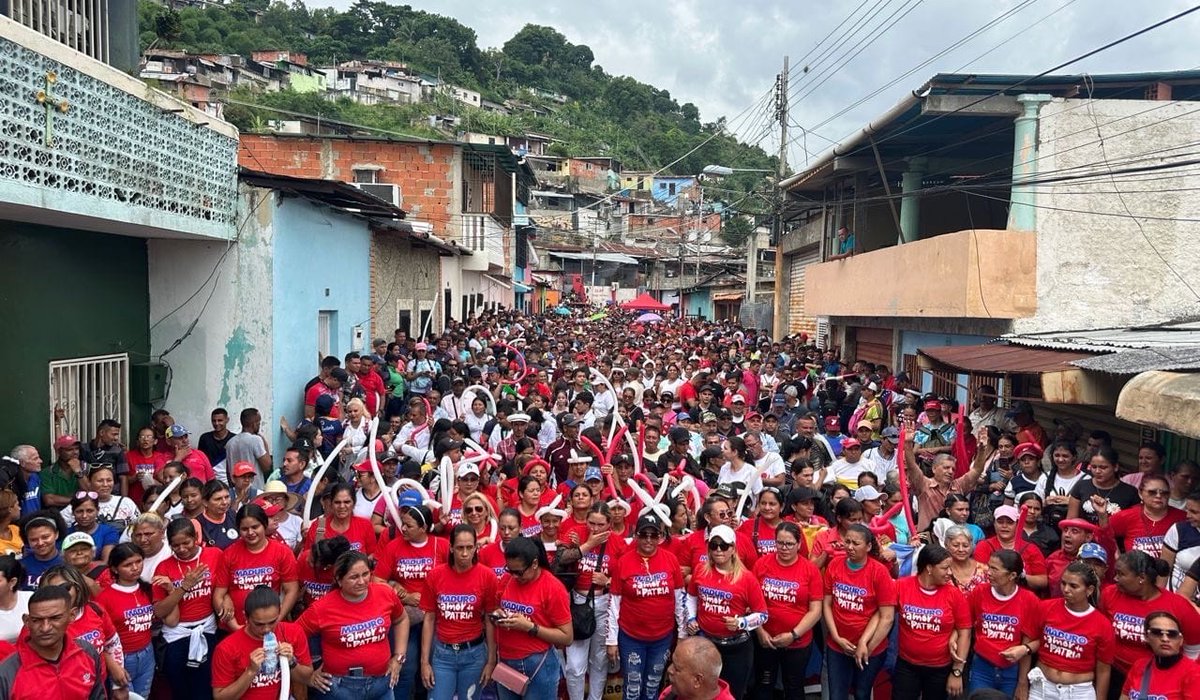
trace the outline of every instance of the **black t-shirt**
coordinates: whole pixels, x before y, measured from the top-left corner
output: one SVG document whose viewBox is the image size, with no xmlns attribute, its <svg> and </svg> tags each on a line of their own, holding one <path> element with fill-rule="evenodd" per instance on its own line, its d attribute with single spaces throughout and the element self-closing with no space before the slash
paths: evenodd
<svg viewBox="0 0 1200 700">
<path fill-rule="evenodd" d="M 1098 523 L 1098 517 L 1090 501 L 1092 495 L 1098 494 L 1109 501 L 1108 511 L 1110 516 L 1124 509 L 1140 504 L 1140 497 L 1136 488 L 1124 482 L 1119 482 L 1113 487 L 1101 489 L 1097 488 L 1090 477 L 1079 481 L 1072 490 L 1070 496 L 1081 502 L 1080 516 L 1092 523 Z"/>
<path fill-rule="evenodd" d="M 222 462 L 226 459 L 226 444 L 236 435 L 230 431 L 227 432 L 224 438 L 217 438 L 214 431 L 209 431 L 201 435 L 197 444 L 197 448 L 207 456 L 212 465 L 216 465 Z"/>
</svg>

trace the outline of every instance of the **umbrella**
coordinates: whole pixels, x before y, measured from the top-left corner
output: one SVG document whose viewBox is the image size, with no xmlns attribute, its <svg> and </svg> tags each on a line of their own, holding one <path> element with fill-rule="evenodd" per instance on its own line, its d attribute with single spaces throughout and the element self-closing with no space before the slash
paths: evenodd
<svg viewBox="0 0 1200 700">
<path fill-rule="evenodd" d="M 598 312 L 588 317 L 588 321 L 593 321 L 602 319 L 607 318 L 607 312 Z"/>
<path fill-rule="evenodd" d="M 571 315 L 571 311 L 567 307 L 559 306 L 554 309 L 554 313 L 555 313 L 561 316 L 567 316 Z"/>
<path fill-rule="evenodd" d="M 636 318 L 636 321 L 642 323 L 656 322 L 664 320 L 659 314 L 650 312 L 641 315 Z"/>
</svg>

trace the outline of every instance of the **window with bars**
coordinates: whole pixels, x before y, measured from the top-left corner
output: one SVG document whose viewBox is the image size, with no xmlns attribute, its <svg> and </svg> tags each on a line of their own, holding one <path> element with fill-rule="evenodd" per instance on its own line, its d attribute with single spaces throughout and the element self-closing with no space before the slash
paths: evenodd
<svg viewBox="0 0 1200 700">
<path fill-rule="evenodd" d="M 85 439 L 93 434 L 98 424 L 105 419 L 114 419 L 122 424 L 121 440 L 128 445 L 130 400 L 129 383 L 129 355 L 118 354 L 51 361 L 48 368 L 48 390 L 50 407 L 62 410 L 63 418 L 58 427 L 60 433 L 78 436 Z M 52 414 L 50 428 L 51 443 L 55 436 L 54 418 Z"/>
</svg>

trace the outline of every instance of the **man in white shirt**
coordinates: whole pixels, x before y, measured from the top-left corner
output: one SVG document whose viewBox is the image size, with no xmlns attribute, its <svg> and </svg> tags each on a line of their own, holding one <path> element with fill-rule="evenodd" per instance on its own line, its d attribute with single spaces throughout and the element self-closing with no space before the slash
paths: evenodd
<svg viewBox="0 0 1200 700">
<path fill-rule="evenodd" d="M 783 487 L 785 477 L 785 466 L 781 456 L 776 452 L 765 451 L 761 434 L 751 432 L 744 435 L 743 439 L 746 446 L 754 460 L 755 466 L 762 469 L 761 481 L 763 486 Z"/>
<path fill-rule="evenodd" d="M 839 483 L 852 490 L 858 488 L 858 475 L 864 471 L 874 471 L 871 464 L 866 462 L 863 458 L 861 443 L 855 438 L 845 438 L 842 442 L 842 456 L 831 464 L 827 471 L 823 483 Z M 886 475 L 879 478 L 882 482 Z"/>
<path fill-rule="evenodd" d="M 475 397 L 474 393 L 470 395 L 465 395 L 465 379 L 461 377 L 454 377 L 452 381 L 452 393 L 448 394 L 441 399 L 440 406 L 450 420 L 457 421 L 461 420 L 470 413 L 472 401 Z"/>
<path fill-rule="evenodd" d="M 862 461 L 867 464 L 869 469 L 880 477 L 880 484 L 885 483 L 894 474 L 898 480 L 897 447 L 899 440 L 899 431 L 894 426 L 888 426 L 881 431 L 881 438 L 879 446 L 866 450 L 863 454 Z"/>
<path fill-rule="evenodd" d="M 429 453 L 430 437 L 431 431 L 427 419 L 423 403 L 415 399 L 409 406 L 409 422 L 402 426 L 391 446 L 392 451 L 397 454 L 401 453 L 418 465 L 424 464 Z"/>
<path fill-rule="evenodd" d="M 1007 418 L 1005 410 L 997 406 L 997 396 L 995 388 L 987 385 L 979 386 L 976 396 L 978 405 L 968 416 L 974 429 L 978 430 L 983 427 L 990 426 L 995 426 L 1003 432 L 1016 432 L 1017 426 L 1011 419 Z"/>
</svg>

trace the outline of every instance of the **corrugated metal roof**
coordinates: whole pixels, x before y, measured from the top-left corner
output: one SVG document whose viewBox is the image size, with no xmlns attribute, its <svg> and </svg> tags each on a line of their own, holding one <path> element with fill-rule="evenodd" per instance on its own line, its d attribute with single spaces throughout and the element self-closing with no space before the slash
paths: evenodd
<svg viewBox="0 0 1200 700">
<path fill-rule="evenodd" d="M 919 352 L 945 365 L 969 372 L 1001 374 L 1014 373 L 1025 373 L 1038 374 L 1073 369 L 1069 363 L 1093 356 L 1089 353 L 1037 349 L 997 343 L 978 345 L 919 348 Z"/>
<path fill-rule="evenodd" d="M 1158 370 L 1200 370 L 1200 346 L 1172 348 L 1131 349 L 1101 356 L 1095 356 L 1071 362 L 1075 366 L 1083 369 L 1114 374 L 1138 374 L 1142 372 Z"/>
<path fill-rule="evenodd" d="M 1141 349 L 1200 346 L 1200 320 L 1186 320 L 1151 326 L 1063 331 L 1029 334 L 1009 334 L 1001 337 L 1011 344 L 1031 347 L 1073 350 L 1110 351 L 1117 348 Z"/>
</svg>

